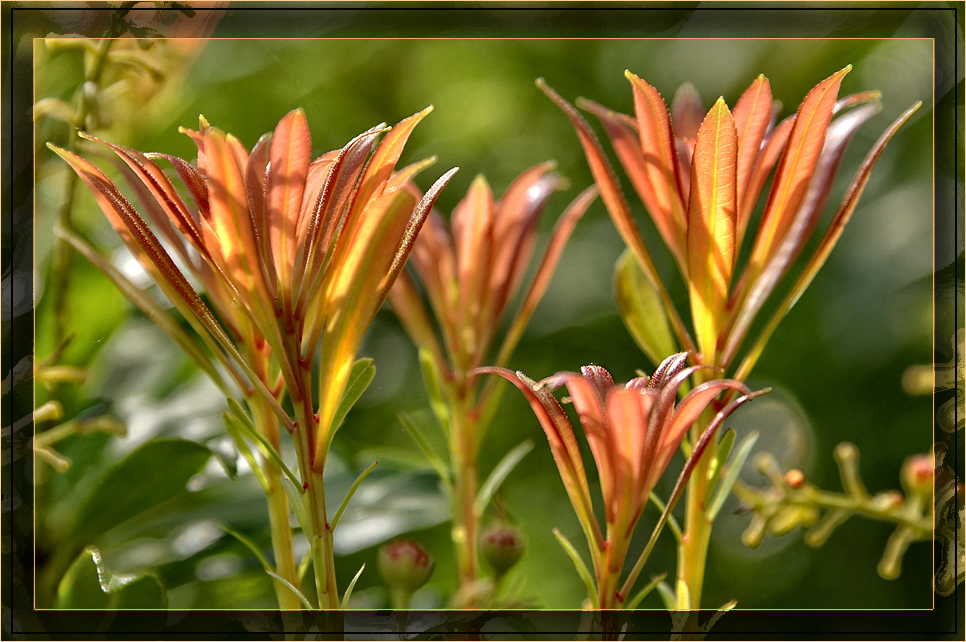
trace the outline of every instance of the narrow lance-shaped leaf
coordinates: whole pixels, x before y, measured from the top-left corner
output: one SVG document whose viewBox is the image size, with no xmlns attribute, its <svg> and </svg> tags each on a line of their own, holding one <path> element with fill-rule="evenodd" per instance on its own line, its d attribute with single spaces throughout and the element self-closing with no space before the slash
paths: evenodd
<svg viewBox="0 0 966 642">
<path fill-rule="evenodd" d="M 564 550 L 571 559 L 578 573 L 585 585 L 591 604 L 594 609 L 599 609 L 599 599 L 595 585 L 591 575 L 587 567 L 574 547 L 564 535 L 558 530 L 555 527 L 552 532 Z"/>
<path fill-rule="evenodd" d="M 229 389 L 208 356 L 192 337 L 187 334 L 177 321 L 150 296 L 132 283 L 112 266 L 110 262 L 82 239 L 66 229 L 58 226 L 54 232 L 69 243 L 117 286 L 121 293 L 179 346 L 211 379 L 226 395 L 230 394 Z"/>
<path fill-rule="evenodd" d="M 68 151 L 60 149 L 48 143 L 49 147 L 71 165 L 91 191 L 99 205 L 123 241 L 148 269 L 156 270 L 159 276 L 156 282 L 162 290 L 189 321 L 197 319 L 196 329 L 203 338 L 207 336 L 205 330 L 244 371 L 251 385 L 264 396 L 269 404 L 290 431 L 293 427 L 290 419 L 238 351 L 208 308 L 191 286 L 150 229 L 134 208 L 107 177 L 90 162 Z"/>
<path fill-rule="evenodd" d="M 747 270 L 752 280 L 756 277 L 785 235 L 804 197 L 824 143 L 826 133 L 835 106 L 838 90 L 844 76 L 852 69 L 848 66 L 821 82 L 807 94 L 800 107 L 776 174 L 775 181 L 769 196 Z"/>
<path fill-rule="evenodd" d="M 519 463 L 534 447 L 534 443 L 530 440 L 526 440 L 513 449 L 503 457 L 480 488 L 475 503 L 475 510 L 478 514 L 482 515 L 494 494 L 506 478 Z"/>
<path fill-rule="evenodd" d="M 689 289 L 696 336 L 705 363 L 714 362 L 718 333 L 724 324 L 725 309 L 736 255 L 735 240 L 736 206 L 737 134 L 732 116 L 723 98 L 719 98 L 702 123 L 698 133 L 693 162 L 691 196 L 689 209 L 688 238 Z"/>
<path fill-rule="evenodd" d="M 624 73 L 632 86 L 641 147 L 645 156 L 647 173 L 653 195 L 659 209 L 651 213 L 653 217 L 666 217 L 674 221 L 683 237 L 686 233 L 688 225 L 678 171 L 677 156 L 674 146 L 674 134 L 665 101 L 656 89 L 628 70 Z"/>
<path fill-rule="evenodd" d="M 331 439 L 342 424 L 346 416 L 370 384 L 376 373 L 376 369 L 371 358 L 364 358 L 358 360 L 354 363 L 345 387 L 342 399 L 333 419 L 329 440 L 331 446 Z"/>
<path fill-rule="evenodd" d="M 749 350 L 736 372 L 736 378 L 746 378 L 757 361 L 765 345 L 780 322 L 796 303 L 824 264 L 841 235 L 856 206 L 873 168 L 888 142 L 897 131 L 922 106 L 922 102 L 917 102 L 890 125 L 867 155 L 859 169 L 819 246 L 804 270 Z"/>
<path fill-rule="evenodd" d="M 490 373 L 499 375 L 512 383 L 525 395 L 548 438 L 553 456 L 566 490 L 587 538 L 589 542 L 595 542 L 597 546 L 590 546 L 591 554 L 596 556 L 596 552 L 600 550 L 604 540 L 594 514 L 588 484 L 579 449 L 573 430 L 562 408 L 544 384 L 533 381 L 520 372 L 515 373 L 504 368 L 488 368 L 475 369 L 474 374 Z"/>
<path fill-rule="evenodd" d="M 714 521 L 735 484 L 744 464 L 759 436 L 757 432 L 752 432 L 742 440 L 727 466 L 727 471 L 721 481 L 716 493 L 708 503 L 708 507 L 705 511 L 706 519 L 710 522 Z"/>
<path fill-rule="evenodd" d="M 546 84 L 542 79 L 537 79 L 537 86 L 561 108 L 571 121 L 578 134 L 592 173 L 601 191 L 601 197 L 614 223 L 625 242 L 633 251 L 641 264 L 647 277 L 658 291 L 675 333 L 680 344 L 690 351 L 694 350 L 695 346 L 662 283 L 635 221 L 631 213 L 612 168 L 595 135 L 587 123 L 573 107 Z"/>
<path fill-rule="evenodd" d="M 275 128 L 271 141 L 267 189 L 267 222 L 269 242 L 283 296 L 283 306 L 287 310 L 291 305 L 293 269 L 297 244 L 296 231 L 301 202 L 311 156 L 311 139 L 304 111 L 296 109 L 285 115 Z"/>
<path fill-rule="evenodd" d="M 761 147 L 772 115 L 773 103 L 769 82 L 764 75 L 760 75 L 742 95 L 735 106 L 733 114 L 738 137 L 737 145 L 738 149 L 736 181 L 736 188 L 739 212 L 744 209 L 755 163 L 761 151 Z"/>
<path fill-rule="evenodd" d="M 785 237 L 754 283 L 746 284 L 747 292 L 737 294 L 743 296 L 738 313 L 734 320 L 723 349 L 722 362 L 726 364 L 732 359 L 753 320 L 780 280 L 787 272 L 811 236 L 820 218 L 829 197 L 837 170 L 846 148 L 858 127 L 878 112 L 881 107 L 877 104 L 870 104 L 859 108 L 848 114 L 837 119 L 829 126 L 825 145 L 819 159 L 807 193 Z"/>
<path fill-rule="evenodd" d="M 667 246 L 671 251 L 682 273 L 687 274 L 685 227 L 678 218 L 659 215 L 661 208 L 652 189 L 649 168 L 655 163 L 649 162 L 641 148 L 640 140 L 637 133 L 637 123 L 628 116 L 613 111 L 586 99 L 578 99 L 577 106 L 594 114 L 603 124 L 621 164 Z"/>
</svg>

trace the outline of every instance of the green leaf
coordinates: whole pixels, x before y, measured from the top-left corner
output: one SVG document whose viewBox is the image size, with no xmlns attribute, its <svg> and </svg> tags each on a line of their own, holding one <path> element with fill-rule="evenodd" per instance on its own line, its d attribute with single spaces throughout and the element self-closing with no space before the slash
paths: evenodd
<svg viewBox="0 0 966 642">
<path fill-rule="evenodd" d="M 267 570 L 271 568 L 268 562 L 261 552 L 256 544 L 249 538 L 243 534 L 223 524 L 219 523 L 219 528 L 236 539 L 252 552 L 258 560 L 262 567 Z"/>
<path fill-rule="evenodd" d="M 124 575 L 113 575 L 104 567 L 99 550 L 94 547 L 87 547 L 72 564 L 57 588 L 57 609 L 167 609 L 167 597 L 166 592 L 157 577 L 152 574 Z"/>
<path fill-rule="evenodd" d="M 304 606 L 309 610 L 313 610 L 313 607 L 306 597 L 294 586 L 289 582 L 267 568 L 265 568 L 265 572 L 276 581 L 283 585 L 296 595 Z"/>
<path fill-rule="evenodd" d="M 79 550 L 110 529 L 173 497 L 183 493 L 189 480 L 202 470 L 212 453 L 208 448 L 195 442 L 179 439 L 156 439 L 146 443 L 102 471 L 75 513 L 70 538 Z"/>
<path fill-rule="evenodd" d="M 518 445 L 503 457 L 480 488 L 475 503 L 475 510 L 478 515 L 482 515 L 492 496 L 510 473 L 522 459 L 534 446 L 534 441 L 526 440 Z"/>
<path fill-rule="evenodd" d="M 259 432 L 237 401 L 229 397 L 227 401 L 231 413 L 230 417 L 235 420 L 235 427 L 244 435 L 258 444 L 263 454 L 274 462 L 287 477 L 298 486 L 302 484 L 298 478 L 284 462 L 279 454 L 265 436 Z"/>
<path fill-rule="evenodd" d="M 336 432 L 342 424 L 348 413 L 368 387 L 375 376 L 376 369 L 372 358 L 362 358 L 353 363 L 342 398 L 333 418 L 332 428 L 328 435 L 330 444 Z"/>
<path fill-rule="evenodd" d="M 667 576 L 666 572 L 659 575 L 653 576 L 652 581 L 644 587 L 629 601 L 628 601 L 623 608 L 627 610 L 632 610 L 637 608 L 637 607 L 645 597 L 662 583 Z"/>
<path fill-rule="evenodd" d="M 261 466 L 256 460 L 243 436 L 241 429 L 237 425 L 237 421 L 229 412 L 222 412 L 223 422 L 229 435 L 232 439 L 236 447 L 245 459 L 266 494 L 270 493 L 270 485 Z"/>
<path fill-rule="evenodd" d="M 736 434 L 730 427 L 724 434 L 720 440 L 713 459 L 712 460 L 707 472 L 708 485 L 707 485 L 706 496 L 712 496 L 725 464 L 730 454 Z"/>
<path fill-rule="evenodd" d="M 744 438 L 737 448 L 734 455 L 728 463 L 727 470 L 717 489 L 714 497 L 706 511 L 706 518 L 709 522 L 713 522 L 731 491 L 746 460 L 754 446 L 759 436 L 759 432 L 752 432 Z"/>
<path fill-rule="evenodd" d="M 450 421 L 449 410 L 439 382 L 440 376 L 436 363 L 430 350 L 422 347 L 419 351 L 419 358 L 422 374 L 432 409 L 443 429 L 447 431 Z"/>
<path fill-rule="evenodd" d="M 303 532 L 310 541 L 313 534 L 311 522 L 307 519 L 303 495 L 303 486 L 294 484 L 288 477 L 283 477 L 282 482 L 290 504 L 296 516 L 299 525 Z"/>
<path fill-rule="evenodd" d="M 558 530 L 555 527 L 552 532 L 571 559 L 577 571 L 584 583 L 593 607 L 595 610 L 599 610 L 599 601 L 596 589 L 590 573 L 587 567 L 577 551 L 565 536 Z"/>
<path fill-rule="evenodd" d="M 423 453 L 426 458 L 436 471 L 447 490 L 451 492 L 451 483 L 449 466 L 433 447 L 423 427 L 416 417 L 410 414 L 398 413 L 398 417 L 403 427 Z"/>
<path fill-rule="evenodd" d="M 365 568 L 365 564 L 363 564 L 350 582 L 344 594 L 341 606 L 344 611 L 347 608 L 352 592 L 357 581 L 361 575 Z"/>
<path fill-rule="evenodd" d="M 667 583 L 662 581 L 657 585 L 657 590 L 665 605 L 665 608 L 670 611 L 674 611 L 678 609 L 677 603 L 677 599 L 673 591 Z"/>
<path fill-rule="evenodd" d="M 669 326 L 667 317 L 659 294 L 646 276 L 631 250 L 626 249 L 615 266 L 614 284 L 615 296 L 620 314 L 628 330 L 637 344 L 653 364 L 660 364 L 667 356 L 677 352 L 677 347 Z"/>
<path fill-rule="evenodd" d="M 331 530 L 334 532 L 337 525 L 343 513 L 347 507 L 352 497 L 362 482 L 372 471 L 377 466 L 378 462 L 373 462 L 370 466 L 359 475 L 348 491 L 342 503 L 336 513 L 331 522 Z"/>
</svg>

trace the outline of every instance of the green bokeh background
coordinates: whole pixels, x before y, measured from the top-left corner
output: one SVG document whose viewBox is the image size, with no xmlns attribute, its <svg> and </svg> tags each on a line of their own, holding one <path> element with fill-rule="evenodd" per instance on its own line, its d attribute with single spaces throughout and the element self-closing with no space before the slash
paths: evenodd
<svg viewBox="0 0 966 642">
<path fill-rule="evenodd" d="M 925 105 L 890 144 L 875 170 L 852 221 L 825 267 L 772 339 L 748 384 L 776 390 L 734 415 L 727 426 L 762 433 L 758 448 L 772 451 L 786 466 L 799 466 L 820 488 L 840 489 L 831 449 L 843 440 L 860 447 L 862 475 L 871 492 L 899 487 L 898 471 L 907 454 L 928 451 L 932 442 L 931 397 L 906 395 L 900 381 L 907 366 L 932 362 L 932 42 L 913 38 L 884 40 L 521 39 L 211 40 L 182 83 L 170 91 L 162 114 L 119 133 L 127 145 L 192 158 L 194 146 L 176 127 L 196 127 L 198 113 L 250 146 L 291 108 L 305 108 L 317 154 L 342 146 L 356 134 L 380 122 L 394 123 L 432 103 L 436 109 L 416 130 L 401 162 L 437 155 L 438 164 L 419 177 L 423 188 L 452 165 L 462 169 L 437 202 L 442 212 L 451 212 L 476 174 L 484 173 L 498 195 L 521 170 L 553 158 L 572 188 L 553 197 L 543 219 L 541 244 L 565 205 L 592 181 L 575 134 L 565 116 L 533 85 L 539 76 L 570 101 L 580 95 L 620 111 L 633 112 L 631 90 L 622 72 L 629 68 L 670 98 L 681 82 L 692 81 L 709 107 L 720 94 L 732 106 L 747 85 L 764 72 L 787 116 L 814 84 L 851 63 L 841 93 L 881 89 L 883 111 L 860 129 L 846 154 L 831 202 L 837 203 L 866 152 L 884 128 L 916 100 Z M 933 547 L 916 543 L 906 556 L 901 580 L 886 582 L 874 570 L 892 527 L 853 517 L 819 551 L 806 547 L 797 532 L 749 551 L 738 540 L 748 520 L 728 504 L 713 532 L 704 600 L 709 608 L 737 597 L 740 608 L 930 608 Z M 546 295 L 510 365 L 536 378 L 596 362 L 622 381 L 652 368 L 623 328 L 612 297 L 612 269 L 624 246 L 599 201 L 579 223 Z M 505 506 L 529 536 L 529 551 L 514 572 L 521 597 L 542 608 L 580 608 L 584 587 L 549 531 L 556 526 L 585 552 L 584 543 L 538 423 L 520 395 L 510 389 L 482 449 L 480 469 L 486 474 L 509 449 L 528 437 L 538 445 L 504 485 Z M 378 314 L 360 353 L 376 359 L 377 377 L 335 441 L 337 455 L 354 471 L 369 463 L 372 449 L 389 446 L 414 450 L 394 415 L 428 408 L 414 349 L 387 308 Z M 93 343 L 107 343 L 88 393 L 119 390 L 118 353 L 135 355 L 124 371 L 143 383 L 144 402 L 116 409 L 128 421 L 173 404 L 195 374 L 174 355 L 162 366 L 118 342 L 151 339 L 155 357 L 169 348 L 131 312 L 97 277 L 78 265 L 76 288 L 88 287 L 73 323 Z M 221 544 L 224 555 L 238 558 L 227 575 L 168 565 L 171 607 L 271 607 L 271 585 L 239 548 Z M 63 125 L 43 124 L 38 129 L 37 264 L 45 269 L 63 169 L 40 144 L 64 139 Z M 437 556 L 436 573 L 415 604 L 438 607 L 456 584 L 447 523 L 410 532 Z M 38 43 L 37 97 L 71 95 L 81 68 L 68 54 L 49 55 Z M 266 509 L 246 479 L 211 491 L 252 534 L 267 530 Z M 621 179 L 649 247 L 680 310 L 687 310 L 686 292 L 640 203 L 621 172 Z M 360 607 L 382 605 L 373 547 L 338 558 L 339 586 L 345 586 L 363 561 L 367 568 L 356 588 Z M 158 422 L 154 434 L 211 436 L 219 431 L 217 414 L 200 401 L 196 417 L 189 410 Z M 85 191 L 78 200 L 78 226 L 107 253 L 120 245 Z M 665 534 L 643 574 L 674 570 L 674 547 Z M 144 558 L 112 549 L 107 541 L 104 560 L 126 571 L 145 567 Z M 435 492 L 431 473 L 406 473 L 420 492 Z M 648 534 L 658 513 L 647 510 L 638 531 Z M 117 313 L 123 331 L 111 338 L 114 322 L 96 323 Z M 742 479 L 764 485 L 749 465 Z M 151 541 L 171 543 L 161 525 Z M 654 594 L 642 606 L 662 608 Z M 37 331 L 44 327 L 42 299 Z"/>
</svg>

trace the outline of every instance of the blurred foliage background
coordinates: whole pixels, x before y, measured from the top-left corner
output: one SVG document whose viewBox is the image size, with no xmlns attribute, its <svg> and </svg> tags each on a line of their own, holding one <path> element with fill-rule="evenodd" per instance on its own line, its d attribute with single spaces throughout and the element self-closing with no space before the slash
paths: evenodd
<svg viewBox="0 0 966 642">
<path fill-rule="evenodd" d="M 860 130 L 844 160 L 831 202 L 836 205 L 866 152 L 887 124 L 918 99 L 925 106 L 887 148 L 845 233 L 824 269 L 772 339 L 749 384 L 754 388 L 772 386 L 776 391 L 742 409 L 727 423 L 740 434 L 759 429 L 758 449 L 773 452 L 785 467 L 797 466 L 819 487 L 840 490 L 831 449 L 845 439 L 859 445 L 864 479 L 871 492 L 899 487 L 898 471 L 907 454 L 928 451 L 932 443 L 931 398 L 906 394 L 900 381 L 907 366 L 932 363 L 932 211 L 933 141 L 932 42 L 911 39 L 872 40 L 490 40 L 456 39 L 210 40 L 191 55 L 156 94 L 126 103 L 108 137 L 136 148 L 194 158 L 194 144 L 176 128 L 197 126 L 199 113 L 250 146 L 289 110 L 303 106 L 310 122 L 316 154 L 336 148 L 379 121 L 393 123 L 433 103 L 436 111 L 415 131 L 402 163 L 433 155 L 440 159 L 421 187 L 452 165 L 463 168 L 439 199 L 440 210 L 450 213 L 477 173 L 484 173 L 499 195 L 516 175 L 534 164 L 553 158 L 572 188 L 554 196 L 543 219 L 543 239 L 569 200 L 592 181 L 574 132 L 565 117 L 533 84 L 541 76 L 569 101 L 580 95 L 629 114 L 634 108 L 624 69 L 632 70 L 670 98 L 681 82 L 692 81 L 709 107 L 720 94 L 732 105 L 759 72 L 766 75 L 787 116 L 815 83 L 851 63 L 841 94 L 879 88 L 885 109 Z M 128 436 L 76 435 L 57 445 L 75 464 L 65 476 L 38 462 L 38 564 L 42 567 L 53 551 L 46 549 L 82 488 L 107 464 L 156 436 L 178 436 L 215 446 L 225 443 L 220 394 L 177 349 L 81 258 L 71 262 L 70 330 L 77 334 L 64 360 L 91 369 L 88 382 L 64 398 L 68 417 L 103 397 L 112 401 L 111 413 L 128 425 Z M 368 564 L 352 598 L 354 608 L 382 607 L 387 599 L 375 572 L 375 544 L 403 532 L 423 542 L 438 559 L 434 577 L 414 598 L 413 607 L 440 607 L 456 585 L 446 508 L 434 476 L 395 418 L 399 411 L 428 411 L 414 348 L 388 309 L 383 309 L 370 329 L 360 355 L 376 359 L 377 377 L 336 438 L 328 495 L 338 500 L 355 475 L 375 458 L 381 464 L 358 492 L 337 541 L 339 584 L 345 586 L 363 561 Z M 214 457 L 186 491 L 98 538 L 105 564 L 115 573 L 153 569 L 167 588 L 169 608 L 272 608 L 271 582 L 248 551 L 214 525 L 220 520 L 268 546 L 268 518 L 261 492 L 243 468 L 233 482 Z M 704 598 L 709 606 L 737 598 L 739 608 L 931 608 L 932 546 L 914 544 L 898 582 L 882 580 L 875 569 L 892 526 L 856 518 L 843 525 L 822 549 L 808 549 L 797 532 L 749 551 L 739 541 L 749 517 L 734 514 L 734 499 L 714 528 Z M 592 362 L 606 367 L 621 381 L 652 368 L 623 328 L 612 296 L 612 270 L 624 246 L 599 201 L 582 220 L 510 366 L 537 378 Z M 550 530 L 556 526 L 573 541 L 583 541 L 538 423 L 521 395 L 509 390 L 481 452 L 481 475 L 485 476 L 503 454 L 527 437 L 538 444 L 504 484 L 501 503 L 529 537 L 529 552 L 511 574 L 519 597 L 540 608 L 580 608 L 585 589 Z M 67 124 L 44 118 L 36 126 L 37 358 L 53 350 L 43 289 L 67 167 L 42 145 L 66 142 Z M 36 42 L 36 97 L 71 97 L 84 73 L 80 56 Z M 138 274 L 88 192 L 78 190 L 74 225 L 134 278 Z M 688 297 L 655 230 L 621 174 L 647 242 L 681 310 Z M 644 573 L 674 572 L 674 546 L 665 534 Z M 766 485 L 749 464 L 741 477 L 752 485 Z M 649 508 L 638 534 L 648 534 L 658 514 Z M 641 607 L 663 608 L 655 593 Z M 38 406 L 50 394 L 38 385 Z M 671 477 L 657 491 L 666 497 Z"/>
</svg>

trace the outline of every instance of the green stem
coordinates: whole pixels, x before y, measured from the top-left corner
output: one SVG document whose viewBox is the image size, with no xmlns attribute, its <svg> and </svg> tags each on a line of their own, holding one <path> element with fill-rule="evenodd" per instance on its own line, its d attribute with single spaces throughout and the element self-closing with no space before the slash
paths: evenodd
<svg viewBox="0 0 966 642">
<path fill-rule="evenodd" d="M 468 394 L 456 394 L 456 401 L 450 405 L 451 417 L 450 436 L 451 458 L 454 466 L 453 513 L 452 539 L 455 547 L 458 569 L 458 587 L 462 588 L 478 580 L 478 567 L 477 538 L 479 518 L 475 507 L 477 488 L 476 451 L 476 435 L 477 421 L 471 415 Z"/>
<path fill-rule="evenodd" d="M 707 554 L 712 524 L 706 517 L 705 506 L 708 480 L 706 476 L 717 447 L 713 444 L 704 451 L 696 464 L 687 487 L 686 513 L 685 517 L 684 532 L 678 547 L 678 567 L 677 578 L 686 582 L 690 596 L 690 608 L 699 610 L 705 572 Z M 711 416 L 707 409 L 692 430 L 691 443 L 697 443 L 698 439 L 710 422 Z"/>
<path fill-rule="evenodd" d="M 294 555 L 292 529 L 290 523 L 290 507 L 288 497 L 282 482 L 282 470 L 270 460 L 265 462 L 263 468 L 268 484 L 267 500 L 270 522 L 272 544 L 275 561 L 275 573 L 294 586 L 299 587 L 297 568 Z M 264 435 L 277 452 L 281 451 L 279 428 L 275 414 L 260 397 L 254 396 L 248 399 L 256 429 Z M 290 609 L 299 610 L 302 606 L 298 597 L 285 587 L 274 583 L 280 609 L 286 610 Z"/>
</svg>

